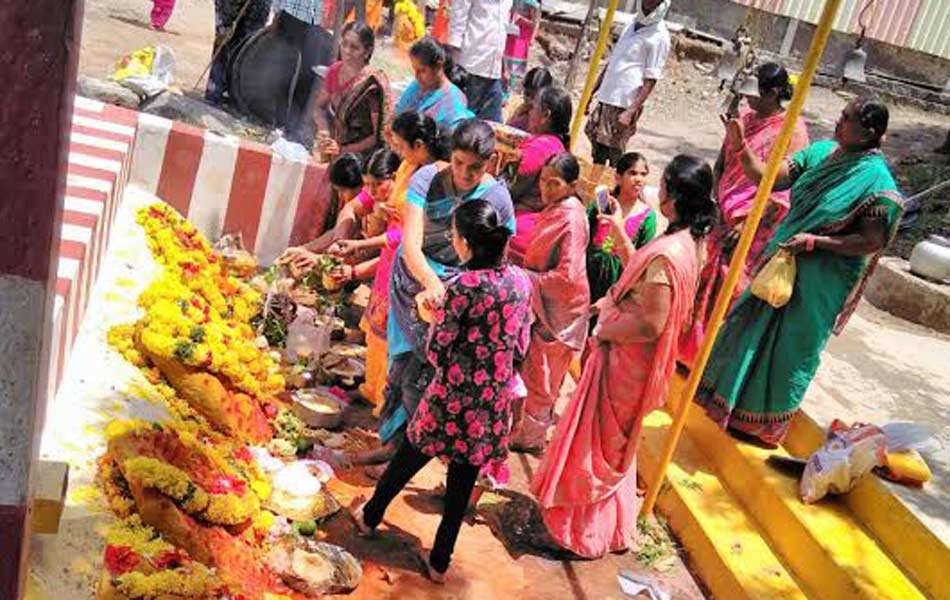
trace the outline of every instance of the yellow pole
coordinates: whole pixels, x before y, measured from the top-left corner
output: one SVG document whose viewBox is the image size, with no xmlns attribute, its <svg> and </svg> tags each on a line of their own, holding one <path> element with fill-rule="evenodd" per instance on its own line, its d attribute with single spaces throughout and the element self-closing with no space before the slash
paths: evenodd
<svg viewBox="0 0 950 600">
<path fill-rule="evenodd" d="M 611 32 L 614 16 L 619 0 L 609 0 L 605 19 L 601 26 L 596 47 L 592 57 L 580 102 L 576 110 L 571 127 L 570 145 L 572 149 L 577 139 L 586 108 L 591 98 L 598 73 L 598 68 Z"/>
<path fill-rule="evenodd" d="M 803 71 L 788 109 L 782 128 L 770 154 L 750 212 L 744 225 L 742 234 L 735 249 L 725 281 L 716 301 L 699 354 L 692 368 L 662 452 L 656 478 L 651 484 L 643 504 L 641 514 L 648 515 L 653 511 L 665 473 L 684 427 L 688 413 L 713 347 L 714 342 L 725 316 L 742 268 L 745 263 L 757 228 L 763 215 L 798 118 L 802 111 L 806 96 L 831 31 L 841 0 L 826 0 L 816 33 L 804 64 Z"/>
</svg>

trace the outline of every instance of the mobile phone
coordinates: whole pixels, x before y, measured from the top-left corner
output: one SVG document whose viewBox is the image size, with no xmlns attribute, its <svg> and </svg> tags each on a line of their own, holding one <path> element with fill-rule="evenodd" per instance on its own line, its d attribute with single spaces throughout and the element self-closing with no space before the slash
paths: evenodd
<svg viewBox="0 0 950 600">
<path fill-rule="evenodd" d="M 595 198 L 597 209 L 601 214 L 610 214 L 610 208 L 609 191 L 606 185 L 598 185 L 595 189 Z"/>
</svg>

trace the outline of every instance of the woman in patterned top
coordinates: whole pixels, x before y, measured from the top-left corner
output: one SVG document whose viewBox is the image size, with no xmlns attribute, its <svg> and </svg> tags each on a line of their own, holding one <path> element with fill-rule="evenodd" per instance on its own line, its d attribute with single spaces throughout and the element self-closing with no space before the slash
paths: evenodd
<svg viewBox="0 0 950 600">
<path fill-rule="evenodd" d="M 434 313 L 427 346 L 428 359 L 435 372 L 408 427 L 407 435 L 380 480 L 370 501 L 353 512 L 359 529 L 368 535 L 381 523 L 387 506 L 418 471 L 435 456 L 448 462 L 444 512 L 431 553 L 424 556 L 428 575 L 433 581 L 442 582 L 451 557 L 465 511 L 481 467 L 505 459 L 512 423 L 512 409 L 518 365 L 525 354 L 530 335 L 531 307 L 531 284 L 524 272 L 505 261 L 506 246 L 512 233 L 489 202 L 474 200 L 457 206 L 452 221 L 452 244 L 462 263 L 462 271 L 446 284 L 444 300 Z"/>
</svg>

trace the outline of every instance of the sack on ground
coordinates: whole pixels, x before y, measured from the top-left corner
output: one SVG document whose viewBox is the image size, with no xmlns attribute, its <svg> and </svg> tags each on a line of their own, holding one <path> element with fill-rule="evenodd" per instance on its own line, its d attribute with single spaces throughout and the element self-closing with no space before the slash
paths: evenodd
<svg viewBox="0 0 950 600">
<path fill-rule="evenodd" d="M 779 250 L 762 268 L 755 277 L 750 288 L 753 295 L 763 300 L 775 308 L 780 308 L 789 302 L 793 294 L 796 275 L 796 260 L 794 255 L 786 250 Z"/>
<path fill-rule="evenodd" d="M 885 465 L 886 435 L 882 429 L 874 425 L 862 424 L 848 425 L 837 419 L 830 426 L 828 436 L 824 444 L 812 454 L 807 463 L 800 484 L 800 494 L 805 503 L 814 503 L 829 493 L 841 494 L 850 491 L 859 479 L 869 473 L 875 467 Z"/>
</svg>

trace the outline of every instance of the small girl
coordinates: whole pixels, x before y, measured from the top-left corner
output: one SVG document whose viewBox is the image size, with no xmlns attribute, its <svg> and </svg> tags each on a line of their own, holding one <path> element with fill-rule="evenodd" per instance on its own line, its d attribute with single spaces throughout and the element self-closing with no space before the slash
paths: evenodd
<svg viewBox="0 0 950 600">
<path fill-rule="evenodd" d="M 380 480 L 371 499 L 353 512 L 358 529 L 367 536 L 379 525 L 389 504 L 419 470 L 435 456 L 448 462 L 444 512 L 431 552 L 422 554 L 429 578 L 436 582 L 443 582 L 468 503 L 481 469 L 488 464 L 500 464 L 506 456 L 511 431 L 515 372 L 529 340 L 531 284 L 524 272 L 504 261 L 510 230 L 486 200 L 472 200 L 457 206 L 452 219 L 452 243 L 463 264 L 461 273 L 446 284 L 444 301 L 434 313 L 427 346 L 427 356 L 436 371 L 409 423 L 406 436 Z"/>
<path fill-rule="evenodd" d="M 514 0 L 511 11 L 511 17 L 503 60 L 503 70 L 507 78 L 506 93 L 517 89 L 527 67 L 527 63 L 530 46 L 541 22 L 541 7 L 538 0 Z"/>
<path fill-rule="evenodd" d="M 535 67 L 526 72 L 523 82 L 523 92 L 522 90 L 523 101 L 508 120 L 507 125 L 526 131 L 529 129 L 529 114 L 531 109 L 534 105 L 537 94 L 543 89 L 554 84 L 552 73 L 545 67 Z"/>
<path fill-rule="evenodd" d="M 366 164 L 363 189 L 354 200 L 354 216 L 358 219 L 359 225 L 358 231 L 350 237 L 337 240 L 327 248 L 327 252 L 345 258 L 348 264 L 338 268 L 334 273 L 337 278 L 343 281 L 370 279 L 376 272 L 376 261 L 368 259 L 377 257 L 381 248 L 387 243 L 386 232 L 390 224 L 399 220 L 399 211 L 389 204 L 395 176 L 401 162 L 400 157 L 387 147 L 374 152 Z"/>
</svg>

